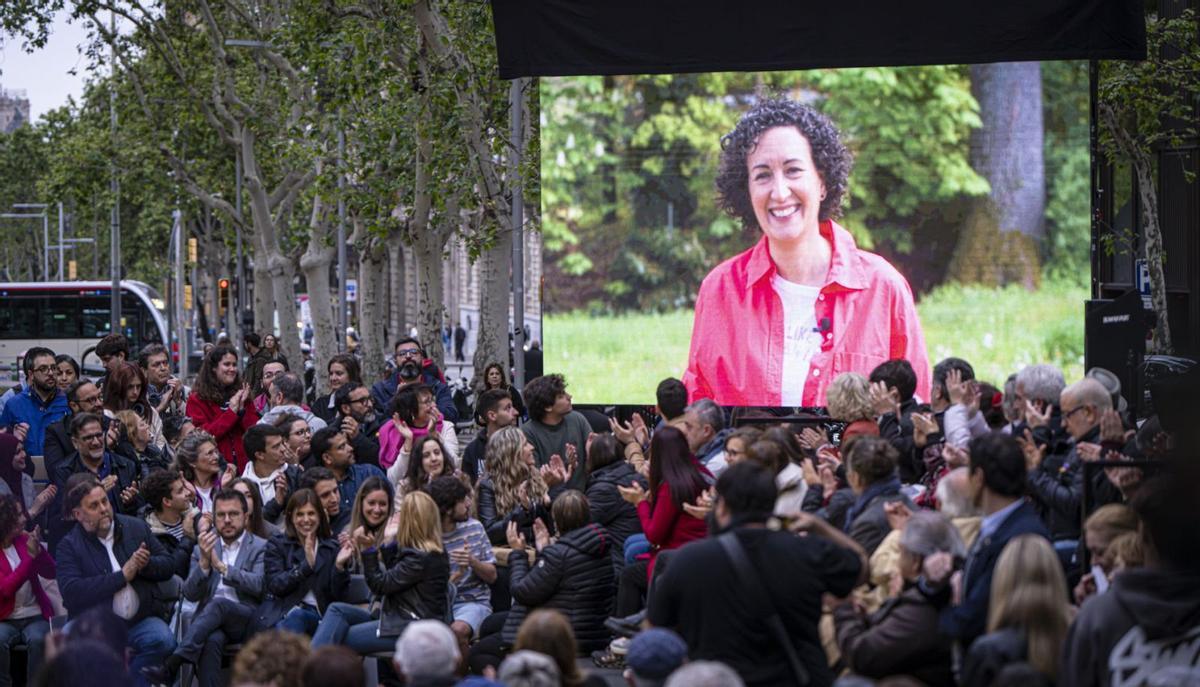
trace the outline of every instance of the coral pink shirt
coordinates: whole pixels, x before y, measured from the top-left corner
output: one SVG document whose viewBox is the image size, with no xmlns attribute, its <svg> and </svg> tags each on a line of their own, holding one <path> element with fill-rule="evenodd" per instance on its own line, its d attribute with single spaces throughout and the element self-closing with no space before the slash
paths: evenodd
<svg viewBox="0 0 1200 687">
<path fill-rule="evenodd" d="M 696 303 L 688 366 L 683 380 L 689 391 L 689 399 L 712 398 L 719 404 L 729 406 L 779 406 L 783 368 L 784 337 L 783 306 L 770 280 L 777 273 L 765 235 L 750 249 L 716 266 L 702 282 Z M 890 359 L 905 358 L 913 365 L 917 379 L 917 395 L 929 399 L 931 376 L 925 344 L 910 288 L 905 278 L 881 256 L 857 249 L 851 234 L 829 219 L 820 224 L 820 233 L 830 241 L 832 252 L 830 270 L 815 304 L 815 321 L 820 324 L 821 350 L 811 358 L 802 406 L 824 406 L 829 382 L 843 372 L 857 372 L 867 376 L 875 366 Z"/>
</svg>

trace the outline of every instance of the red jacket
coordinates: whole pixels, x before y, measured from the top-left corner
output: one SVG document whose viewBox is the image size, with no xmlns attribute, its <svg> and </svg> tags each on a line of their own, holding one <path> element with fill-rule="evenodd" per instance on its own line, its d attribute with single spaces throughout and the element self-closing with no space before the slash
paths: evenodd
<svg viewBox="0 0 1200 687">
<path fill-rule="evenodd" d="M 730 406 L 780 406 L 783 366 L 784 328 L 782 304 L 771 283 L 776 271 L 765 236 L 753 247 L 715 267 L 704 280 L 697 297 L 688 366 L 684 376 L 690 399 L 713 398 L 718 404 Z M 815 304 L 815 321 L 821 324 L 822 345 L 811 361 L 802 404 L 807 407 L 824 406 L 826 387 L 838 374 L 852 371 L 867 375 L 879 364 L 892 358 L 906 358 L 913 366 L 917 379 L 917 395 L 929 399 L 931 374 L 923 336 L 908 283 L 900 273 L 879 255 L 858 250 L 849 232 L 830 220 L 820 224 L 820 232 L 831 242 L 832 255 L 829 273 Z"/>
<path fill-rule="evenodd" d="M 56 565 L 49 552 L 44 547 L 39 555 L 31 558 L 26 550 L 28 536 L 23 534 L 14 538 L 13 545 L 19 556 L 20 562 L 16 569 L 12 569 L 6 556 L 0 554 L 0 620 L 7 619 L 14 610 L 16 593 L 24 583 L 29 582 L 34 596 L 41 610 L 43 618 L 47 620 L 53 617 L 54 611 L 52 603 L 38 580 L 39 576 L 52 580 L 56 575 Z"/>
<path fill-rule="evenodd" d="M 250 402 L 243 405 L 244 413 L 240 416 L 225 405 L 202 399 L 193 393 L 187 400 L 186 413 L 197 428 L 208 432 L 216 439 L 218 449 L 227 462 L 236 464 L 238 474 L 242 473 L 248 460 L 244 453 L 242 438 L 244 431 L 257 423 L 260 417 Z"/>
<path fill-rule="evenodd" d="M 636 508 L 645 535 L 652 547 L 647 575 L 652 579 L 655 560 L 659 551 L 679 548 L 689 542 L 704 538 L 708 535 L 707 524 L 704 520 L 695 518 L 676 506 L 671 497 L 668 484 L 664 481 L 658 488 L 652 512 L 650 499 L 640 502 Z"/>
</svg>

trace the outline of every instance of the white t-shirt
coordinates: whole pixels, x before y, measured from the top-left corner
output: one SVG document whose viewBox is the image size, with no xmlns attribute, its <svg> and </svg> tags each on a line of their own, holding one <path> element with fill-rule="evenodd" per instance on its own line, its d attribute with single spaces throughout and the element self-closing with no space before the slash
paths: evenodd
<svg viewBox="0 0 1200 687">
<path fill-rule="evenodd" d="M 783 325 L 784 335 L 784 346 L 780 393 L 782 406 L 801 406 L 811 360 L 820 349 L 821 343 L 820 333 L 817 329 L 814 306 L 820 293 L 819 287 L 798 284 L 785 280 L 777 274 L 772 277 L 772 285 L 782 302 L 784 315 Z"/>
<path fill-rule="evenodd" d="M 13 610 L 7 619 L 14 620 L 41 616 L 41 609 L 32 591 L 31 582 L 27 580 L 16 592 Z M 3 550 L 10 566 L 10 570 L 15 571 L 20 564 L 21 560 L 19 554 L 14 547 L 10 545 Z"/>
<path fill-rule="evenodd" d="M 140 605 L 138 597 L 130 584 L 126 583 L 113 597 L 113 610 L 115 614 L 124 619 L 129 620 L 136 615 Z M 114 531 L 110 528 L 107 538 L 99 538 L 105 548 L 110 560 L 113 573 L 122 571 L 122 565 L 116 558 L 113 550 L 114 542 Z"/>
<path fill-rule="evenodd" d="M 259 478 L 254 470 L 254 462 L 249 460 L 241 476 L 246 478 L 259 486 L 260 493 L 264 504 L 275 498 L 275 480 L 278 475 L 286 470 L 287 464 L 282 465 L 266 477 Z"/>
<path fill-rule="evenodd" d="M 197 508 L 203 513 L 213 513 L 214 507 L 212 496 L 214 489 L 214 485 L 210 485 L 207 489 L 197 486 L 195 487 L 198 499 Z"/>
</svg>

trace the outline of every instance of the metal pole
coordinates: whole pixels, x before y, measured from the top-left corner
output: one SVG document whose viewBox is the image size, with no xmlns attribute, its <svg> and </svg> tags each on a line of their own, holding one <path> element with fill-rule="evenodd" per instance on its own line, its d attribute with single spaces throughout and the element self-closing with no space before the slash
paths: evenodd
<svg viewBox="0 0 1200 687">
<path fill-rule="evenodd" d="M 113 157 L 111 164 L 110 190 L 112 195 L 112 204 L 110 222 L 110 274 L 112 282 L 110 308 L 110 332 L 115 333 L 121 332 L 121 296 L 120 279 L 121 275 L 119 206 L 120 186 L 116 157 L 117 143 L 116 75 L 117 67 L 115 42 L 116 38 L 115 21 L 115 12 L 110 12 L 110 33 L 112 37 L 111 53 L 110 114 L 110 124 L 113 147 Z"/>
<path fill-rule="evenodd" d="M 58 281 L 64 281 L 64 229 L 63 206 L 61 201 L 57 203 L 58 213 Z"/>
<path fill-rule="evenodd" d="M 50 250 L 48 224 L 48 208 L 43 208 L 43 212 L 42 216 L 43 222 L 43 237 L 44 241 L 43 260 L 43 281 L 50 281 L 49 262 L 49 254 Z"/>
<path fill-rule="evenodd" d="M 517 388 L 523 388 L 525 383 L 524 348 L 524 302 L 525 298 L 523 236 L 523 196 L 519 176 L 522 150 L 523 128 L 522 115 L 524 78 L 511 81 L 509 96 L 512 152 L 510 159 L 510 177 L 513 181 L 513 190 L 511 204 L 512 232 L 512 285 L 514 340 L 514 380 Z"/>
<path fill-rule="evenodd" d="M 178 338 L 178 348 L 179 358 L 176 374 L 181 380 L 187 377 L 189 356 L 190 333 L 184 296 L 185 286 L 184 274 L 186 266 L 186 252 L 185 245 L 187 241 L 184 231 L 184 226 L 181 221 L 181 211 L 177 209 L 173 211 L 174 224 L 176 268 L 175 275 L 175 308 L 177 320 L 176 330 Z"/>
<path fill-rule="evenodd" d="M 244 307 L 246 286 L 243 265 L 243 242 L 241 225 L 242 221 L 242 160 L 240 148 L 236 150 L 235 167 L 235 205 L 238 218 L 235 223 L 236 235 L 236 260 L 235 264 L 236 286 L 236 299 L 231 297 L 229 308 L 230 312 L 228 332 L 232 342 L 239 355 L 243 354 L 242 347 L 242 336 L 240 336 L 241 316 Z"/>
<path fill-rule="evenodd" d="M 344 131 L 339 122 L 338 135 L 338 177 L 337 186 L 339 191 L 338 204 L 337 251 L 338 294 L 337 345 L 337 352 L 344 352 L 346 345 L 346 334 L 348 326 L 347 288 L 347 257 L 345 227 L 345 202 L 343 194 L 345 180 L 344 173 L 344 148 L 345 142 Z"/>
</svg>

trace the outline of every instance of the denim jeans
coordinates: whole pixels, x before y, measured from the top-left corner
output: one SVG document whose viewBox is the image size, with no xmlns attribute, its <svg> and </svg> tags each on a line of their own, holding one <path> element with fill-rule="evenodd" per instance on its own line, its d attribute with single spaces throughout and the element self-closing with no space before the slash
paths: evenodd
<svg viewBox="0 0 1200 687">
<path fill-rule="evenodd" d="M 284 616 L 275 626 L 276 628 L 298 634 L 313 635 L 321 621 L 321 616 L 315 608 L 307 605 L 300 605 L 295 607 Z"/>
<path fill-rule="evenodd" d="M 28 618 L 0 621 L 0 687 L 8 687 L 13 684 L 10 655 L 11 647 L 23 643 L 27 646 L 27 678 L 24 684 L 31 685 L 35 684 L 35 677 L 43 664 L 45 636 L 50 632 L 49 624 L 40 614 Z"/>
<path fill-rule="evenodd" d="M 372 618 L 369 612 L 357 606 L 338 602 L 330 605 L 327 609 L 313 638 L 312 644 L 313 648 L 333 644 L 341 644 L 362 655 L 390 651 L 395 647 L 396 636 L 378 636 L 379 621 Z"/>
<path fill-rule="evenodd" d="M 127 642 L 133 654 L 130 663 L 130 672 L 137 685 L 149 685 L 141 675 L 141 669 L 153 665 L 161 665 L 177 646 L 174 635 L 166 623 L 161 618 L 151 617 L 142 620 L 129 628 Z"/>
</svg>

